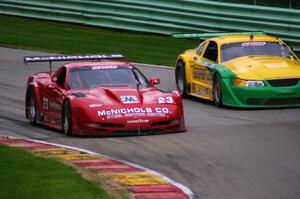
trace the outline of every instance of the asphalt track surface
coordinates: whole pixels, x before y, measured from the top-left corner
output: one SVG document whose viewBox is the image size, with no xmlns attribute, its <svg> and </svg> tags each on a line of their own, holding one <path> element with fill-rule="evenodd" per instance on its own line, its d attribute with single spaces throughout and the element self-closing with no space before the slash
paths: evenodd
<svg viewBox="0 0 300 199">
<path fill-rule="evenodd" d="M 300 108 L 274 109 L 261 109 L 251 110 L 226 108 L 220 109 L 216 108 L 209 102 L 192 98 L 184 99 L 185 118 L 188 131 L 183 133 L 163 135 L 145 136 L 98 138 L 89 138 L 67 137 L 58 131 L 40 126 L 36 127 L 29 125 L 24 115 L 24 99 L 27 76 L 34 72 L 48 70 L 48 64 L 32 64 L 26 67 L 23 62 L 23 55 L 43 55 L 43 53 L 4 48 L 0 48 L 0 135 L 7 135 L 41 140 L 78 147 L 134 163 L 157 171 L 188 187 L 201 199 L 299 199 L 300 193 Z M 160 87 L 174 89 L 174 70 L 163 68 L 155 68 L 147 66 L 138 67 L 149 77 L 161 77 Z"/>
</svg>

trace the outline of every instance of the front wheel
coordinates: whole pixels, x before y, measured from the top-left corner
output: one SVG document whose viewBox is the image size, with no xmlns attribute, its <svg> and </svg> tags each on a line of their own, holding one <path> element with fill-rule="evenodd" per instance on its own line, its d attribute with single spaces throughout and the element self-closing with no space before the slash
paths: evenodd
<svg viewBox="0 0 300 199">
<path fill-rule="evenodd" d="M 219 74 L 216 74 L 213 79 L 213 100 L 216 107 L 221 107 L 222 105 L 222 89 L 221 78 Z"/>
<path fill-rule="evenodd" d="M 26 106 L 27 112 L 27 116 L 29 120 L 29 123 L 33 125 L 36 125 L 37 121 L 37 117 L 36 104 L 36 99 L 34 91 L 31 87 L 28 91 L 27 98 L 27 102 Z"/>
<path fill-rule="evenodd" d="M 72 125 L 71 108 L 69 100 L 68 102 L 67 100 L 64 104 L 63 108 L 62 125 L 64 134 L 68 136 L 72 135 Z"/>
<path fill-rule="evenodd" d="M 175 72 L 175 76 L 177 89 L 181 96 L 182 97 L 187 97 L 186 85 L 186 81 L 185 66 L 184 62 L 180 61 L 179 60 L 176 66 Z"/>
</svg>

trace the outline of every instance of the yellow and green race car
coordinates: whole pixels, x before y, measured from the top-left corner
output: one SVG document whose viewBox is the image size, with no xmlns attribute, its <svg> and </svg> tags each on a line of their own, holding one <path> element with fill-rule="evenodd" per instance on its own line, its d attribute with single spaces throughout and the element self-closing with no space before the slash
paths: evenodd
<svg viewBox="0 0 300 199">
<path fill-rule="evenodd" d="M 300 106 L 300 61 L 290 48 L 282 41 L 276 37 L 267 35 L 262 32 L 255 32 L 245 33 L 241 33 L 218 33 L 196 34 L 172 34 L 176 38 L 207 38 L 197 48 L 188 50 L 178 56 L 176 63 L 175 77 L 178 90 L 182 97 L 189 95 L 213 101 L 217 107 L 224 105 L 238 107 L 275 107 Z"/>
</svg>

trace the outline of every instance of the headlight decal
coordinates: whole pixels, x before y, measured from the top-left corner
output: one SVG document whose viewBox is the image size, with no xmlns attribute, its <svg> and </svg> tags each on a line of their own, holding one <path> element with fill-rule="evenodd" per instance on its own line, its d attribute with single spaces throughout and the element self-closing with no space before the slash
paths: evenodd
<svg viewBox="0 0 300 199">
<path fill-rule="evenodd" d="M 235 86 L 246 87 L 263 87 L 265 86 L 263 81 L 259 80 L 248 80 L 236 79 L 233 81 L 233 85 Z"/>
</svg>

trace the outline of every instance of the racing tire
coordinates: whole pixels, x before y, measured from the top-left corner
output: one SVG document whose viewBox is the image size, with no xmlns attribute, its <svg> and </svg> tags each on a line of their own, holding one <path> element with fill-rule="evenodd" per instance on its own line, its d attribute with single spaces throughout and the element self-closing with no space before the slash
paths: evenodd
<svg viewBox="0 0 300 199">
<path fill-rule="evenodd" d="M 222 87 L 221 78 L 219 74 L 215 74 L 217 75 L 214 75 L 213 82 L 213 101 L 216 107 L 222 107 L 223 103 L 222 105 Z"/>
<path fill-rule="evenodd" d="M 175 74 L 176 83 L 177 89 L 179 93 L 183 98 L 188 96 L 187 91 L 186 79 L 185 68 L 185 63 L 181 61 L 178 61 L 176 65 Z"/>
<path fill-rule="evenodd" d="M 71 108 L 70 103 L 69 101 L 65 101 L 65 102 L 63 106 L 62 122 L 62 126 L 64 134 L 68 136 L 71 136 L 72 134 L 72 121 Z"/>
<path fill-rule="evenodd" d="M 36 102 L 36 98 L 34 90 L 31 87 L 28 91 L 27 96 L 27 102 L 26 106 L 27 112 L 27 117 L 29 121 L 30 124 L 35 125 L 37 124 L 37 115 Z"/>
</svg>

